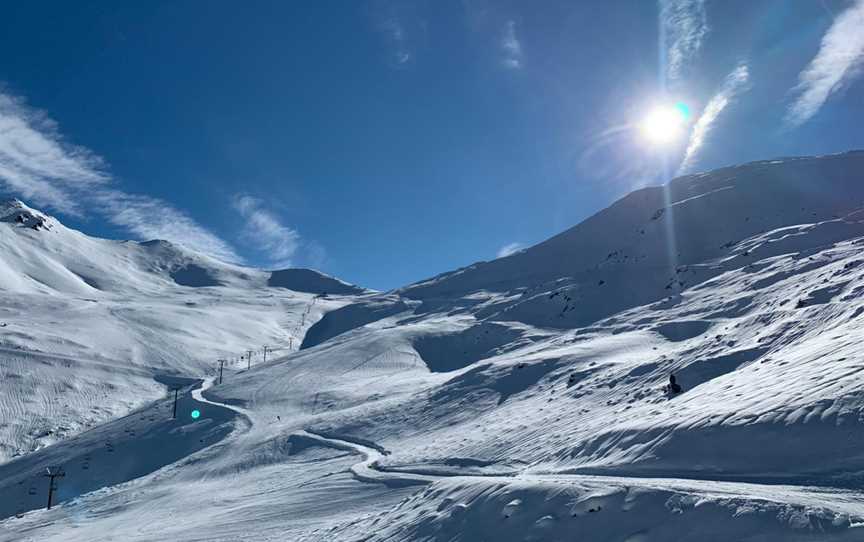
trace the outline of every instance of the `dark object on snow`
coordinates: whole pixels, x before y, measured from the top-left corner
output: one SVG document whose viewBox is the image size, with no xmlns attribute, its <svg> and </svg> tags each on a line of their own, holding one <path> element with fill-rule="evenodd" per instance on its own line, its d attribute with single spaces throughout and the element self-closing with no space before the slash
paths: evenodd
<svg viewBox="0 0 864 542">
<path fill-rule="evenodd" d="M 674 395 L 682 392 L 681 386 L 677 383 L 676 378 L 674 374 L 670 374 L 669 379 L 669 384 L 663 388 L 665 392 L 670 395 Z"/>
</svg>

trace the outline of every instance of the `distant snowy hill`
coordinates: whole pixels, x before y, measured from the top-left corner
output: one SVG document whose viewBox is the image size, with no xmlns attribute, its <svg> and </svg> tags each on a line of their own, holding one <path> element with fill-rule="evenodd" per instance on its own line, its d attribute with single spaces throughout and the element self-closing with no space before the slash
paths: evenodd
<svg viewBox="0 0 864 542">
<path fill-rule="evenodd" d="M 227 358 L 240 367 L 239 355 L 250 349 L 261 359 L 263 344 L 289 351 L 289 343 L 298 347 L 306 328 L 327 310 L 345 304 L 344 294 L 367 292 L 312 270 L 301 269 L 270 272 L 228 264 L 165 241 L 138 242 L 97 239 L 68 228 L 54 218 L 15 200 L 0 202 L 0 392 L 0 461 L 76 433 L 163 395 L 165 387 L 152 379 L 157 374 L 200 375 L 216 366 L 217 358 Z M 333 297 L 317 300 L 309 293 L 328 286 Z"/>
<path fill-rule="evenodd" d="M 3 230 L 5 282 L 0 316 L 10 361 L 2 359 L 3 413 L 0 436 L 8 457 L 26 441 L 33 451 L 1 465 L 0 540 L 77 540 L 520 541 L 676 542 L 681 541 L 851 541 L 864 539 L 864 261 L 864 151 L 830 156 L 764 161 L 678 178 L 667 186 L 640 189 L 558 236 L 511 256 L 470 266 L 386 293 L 368 292 L 307 271 L 266 272 L 225 265 L 170 245 L 94 241 L 33 210 L 5 212 Z M 265 342 L 280 349 L 266 363 L 230 365 L 221 384 L 213 379 L 213 359 Z M 181 396 L 181 418 L 170 420 L 171 398 L 157 399 L 169 373 L 191 378 Z M 44 512 L 45 468 L 55 464 L 66 469 L 57 509 Z M 662 388 L 674 373 L 684 390 L 670 396 Z"/>
<path fill-rule="evenodd" d="M 278 287 L 306 293 L 325 293 L 328 287 L 334 295 L 361 294 L 370 292 L 311 269 L 292 269 L 265 271 L 228 264 L 163 240 L 143 242 L 97 239 L 67 228 L 53 217 L 32 209 L 16 199 L 0 202 L 0 220 L 6 227 L 0 229 L 0 289 L 18 293 L 55 293 L 77 295 L 98 295 L 102 293 L 158 292 L 173 286 L 200 287 L 222 286 L 246 288 Z"/>
<path fill-rule="evenodd" d="M 272 272 L 268 280 L 268 286 L 286 288 L 294 291 L 319 294 L 352 295 L 362 295 L 370 292 L 369 290 L 350 284 L 316 271 L 307 269 L 286 269 Z"/>
</svg>

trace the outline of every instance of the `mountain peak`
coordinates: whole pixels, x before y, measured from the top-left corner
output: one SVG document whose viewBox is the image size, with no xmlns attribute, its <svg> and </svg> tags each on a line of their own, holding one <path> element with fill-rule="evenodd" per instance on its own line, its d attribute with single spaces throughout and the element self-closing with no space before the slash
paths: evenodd
<svg viewBox="0 0 864 542">
<path fill-rule="evenodd" d="M 17 198 L 9 198 L 4 200 L 0 201 L 0 222 L 4 222 L 13 224 L 39 231 L 44 229 L 49 230 L 53 228 L 55 220 L 50 216 L 31 208 Z"/>
<path fill-rule="evenodd" d="M 12 197 L 0 199 L 0 210 L 4 211 L 8 209 L 19 209 L 27 207 L 22 201 L 16 198 Z"/>
</svg>

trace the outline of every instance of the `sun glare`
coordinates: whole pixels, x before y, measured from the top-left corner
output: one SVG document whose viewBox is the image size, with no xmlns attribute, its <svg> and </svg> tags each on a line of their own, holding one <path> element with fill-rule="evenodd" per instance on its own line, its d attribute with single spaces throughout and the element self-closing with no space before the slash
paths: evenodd
<svg viewBox="0 0 864 542">
<path fill-rule="evenodd" d="M 660 145 L 668 143 L 678 138 L 684 130 L 689 116 L 689 112 L 686 106 L 682 103 L 678 103 L 673 106 L 659 106 L 650 111 L 644 118 L 640 125 L 640 131 L 645 140 L 651 143 Z"/>
</svg>

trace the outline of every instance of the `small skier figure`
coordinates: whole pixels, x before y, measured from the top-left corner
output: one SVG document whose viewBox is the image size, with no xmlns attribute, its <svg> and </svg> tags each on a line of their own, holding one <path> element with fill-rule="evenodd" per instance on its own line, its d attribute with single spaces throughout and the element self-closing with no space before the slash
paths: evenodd
<svg viewBox="0 0 864 542">
<path fill-rule="evenodd" d="M 664 391 L 668 394 L 666 395 L 672 396 L 682 392 L 681 386 L 677 383 L 676 378 L 674 374 L 669 374 L 669 384 L 666 386 L 664 386 Z"/>
</svg>

